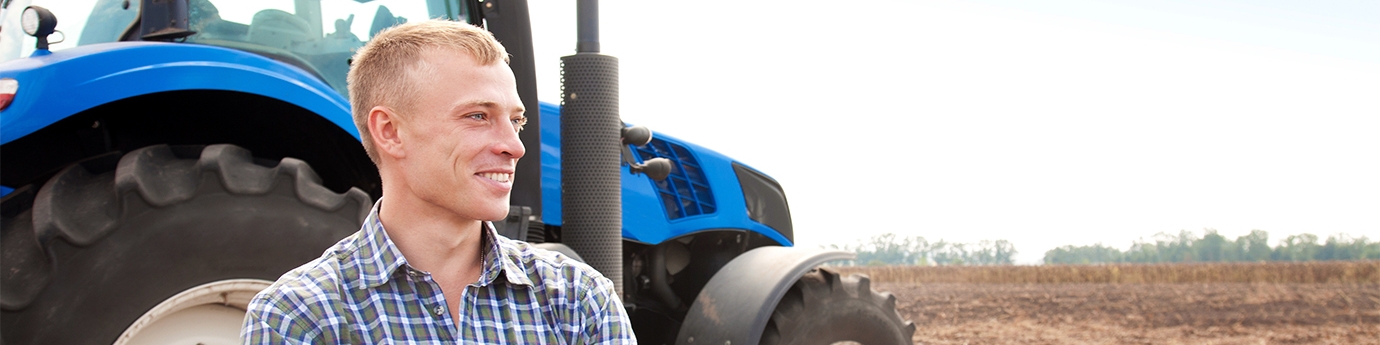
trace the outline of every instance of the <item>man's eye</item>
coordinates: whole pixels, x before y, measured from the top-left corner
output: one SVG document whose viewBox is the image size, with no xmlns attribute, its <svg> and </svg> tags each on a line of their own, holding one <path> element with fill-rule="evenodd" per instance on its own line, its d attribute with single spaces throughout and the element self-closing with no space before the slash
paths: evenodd
<svg viewBox="0 0 1380 345">
<path fill-rule="evenodd" d="M 520 132 L 521 132 L 527 121 L 526 118 L 515 118 L 510 121 L 514 124 L 515 131 Z"/>
<path fill-rule="evenodd" d="M 473 113 L 475 114 L 470 114 L 465 116 L 465 117 L 474 119 L 479 120 L 485 120 L 487 116 L 483 113 Z"/>
</svg>

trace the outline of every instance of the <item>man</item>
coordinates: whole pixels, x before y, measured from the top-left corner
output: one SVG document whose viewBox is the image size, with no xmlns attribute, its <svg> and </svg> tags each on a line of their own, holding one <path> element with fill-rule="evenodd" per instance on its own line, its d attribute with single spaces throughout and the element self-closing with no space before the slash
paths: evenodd
<svg viewBox="0 0 1380 345">
<path fill-rule="evenodd" d="M 627 316 L 610 281 L 588 266 L 563 256 L 499 236 L 487 221 L 506 217 L 515 164 L 526 153 L 517 135 L 525 120 L 513 73 L 507 65 L 507 53 L 489 32 L 461 23 L 435 20 L 404 24 L 380 33 L 356 53 L 348 78 L 353 115 L 366 151 L 379 168 L 384 192 L 359 232 L 330 247 L 321 257 L 287 273 L 251 301 L 242 334 L 247 344 L 288 343 L 429 343 L 584 344 L 635 343 Z"/>
</svg>

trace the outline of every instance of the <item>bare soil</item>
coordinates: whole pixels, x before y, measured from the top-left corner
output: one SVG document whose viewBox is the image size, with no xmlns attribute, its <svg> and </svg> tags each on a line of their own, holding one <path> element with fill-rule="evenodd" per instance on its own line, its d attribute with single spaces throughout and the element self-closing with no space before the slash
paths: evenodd
<svg viewBox="0 0 1380 345">
<path fill-rule="evenodd" d="M 917 325 L 916 344 L 1380 344 L 1380 284 L 1199 283 L 1195 284 L 996 284 L 939 283 L 910 284 L 878 282 L 874 288 L 896 294 L 898 311 Z"/>
</svg>

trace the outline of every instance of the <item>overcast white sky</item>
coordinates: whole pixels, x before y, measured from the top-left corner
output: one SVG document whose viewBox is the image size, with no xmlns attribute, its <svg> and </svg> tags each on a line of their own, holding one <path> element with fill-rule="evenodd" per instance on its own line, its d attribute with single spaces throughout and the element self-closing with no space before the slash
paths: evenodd
<svg viewBox="0 0 1380 345">
<path fill-rule="evenodd" d="M 1020 263 L 1037 263 L 1046 251 L 1059 245 L 1104 243 L 1126 249 L 1133 241 L 1160 233 L 1213 228 L 1232 238 L 1256 229 L 1270 231 L 1273 240 L 1304 232 L 1325 236 L 1338 233 L 1380 238 L 1380 0 L 1295 0 L 1134 0 L 955 1 L 945 0 L 673 2 L 601 1 L 603 51 L 621 58 L 622 118 L 717 150 L 774 176 L 788 191 L 799 246 L 848 244 L 884 233 L 966 242 L 1002 238 L 1014 242 Z M 559 102 L 559 57 L 575 52 L 575 8 L 572 0 L 531 0 L 541 100 Z"/>
<path fill-rule="evenodd" d="M 1045 251 L 1060 245 L 1104 243 L 1126 249 L 1133 241 L 1159 233 L 1214 228 L 1231 239 L 1257 228 L 1271 232 L 1272 241 L 1302 232 L 1380 237 L 1380 2 L 1372 1 L 973 1 L 791 1 L 679 2 L 601 1 L 603 51 L 621 58 L 622 118 L 715 149 L 766 172 L 782 182 L 790 200 L 799 245 L 846 244 L 887 232 L 950 241 L 1011 240 L 1018 249 L 1018 263 L 1038 263 Z M 574 1 L 531 0 L 542 100 L 559 102 L 559 57 L 574 53 Z"/>
</svg>

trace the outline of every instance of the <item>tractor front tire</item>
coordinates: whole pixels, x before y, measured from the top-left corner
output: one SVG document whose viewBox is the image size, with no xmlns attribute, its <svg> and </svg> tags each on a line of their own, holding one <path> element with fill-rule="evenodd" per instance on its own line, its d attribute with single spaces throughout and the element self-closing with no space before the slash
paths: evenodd
<svg viewBox="0 0 1380 345">
<path fill-rule="evenodd" d="M 842 278 L 838 273 L 822 268 L 817 268 L 800 278 L 790 289 L 777 305 L 765 329 L 760 343 L 765 345 L 790 344 L 825 345 L 852 342 L 867 345 L 911 344 L 915 328 L 914 324 L 901 318 L 895 307 L 895 297 L 887 292 L 878 293 L 871 289 L 869 278 L 860 274 Z"/>
<path fill-rule="evenodd" d="M 289 157 L 276 162 L 253 158 L 246 149 L 230 145 L 192 146 L 159 145 L 142 148 L 121 156 L 117 154 L 97 157 L 66 167 L 39 188 L 23 187 L 3 199 L 3 255 L 0 294 L 2 343 L 18 344 L 122 343 L 159 330 L 177 330 L 180 339 L 202 339 L 196 313 L 220 313 L 218 332 L 236 334 L 235 315 L 243 319 L 243 304 L 252 294 L 287 271 L 320 256 L 324 249 L 359 229 L 372 204 L 368 195 L 355 187 L 342 194 L 329 191 L 306 163 Z M 178 314 L 184 308 L 193 314 Z"/>
</svg>

